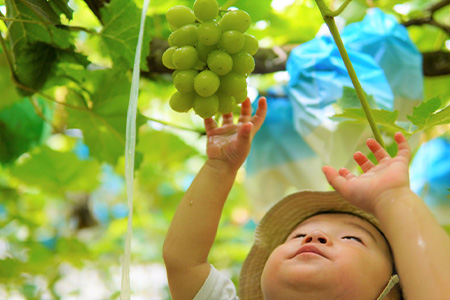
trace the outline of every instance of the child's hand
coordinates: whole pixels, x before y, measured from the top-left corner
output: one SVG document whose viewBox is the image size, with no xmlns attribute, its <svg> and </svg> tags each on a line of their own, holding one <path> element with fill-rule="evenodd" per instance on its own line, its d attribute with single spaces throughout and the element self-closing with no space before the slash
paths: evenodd
<svg viewBox="0 0 450 300">
<path fill-rule="evenodd" d="M 401 133 L 396 133 L 395 138 L 398 145 L 398 154 L 392 159 L 384 148 L 383 148 L 373 139 L 367 140 L 367 145 L 374 154 L 379 164 L 375 165 L 361 152 L 354 153 L 354 159 L 361 168 L 364 174 L 356 176 L 350 173 L 347 169 L 343 168 L 338 171 L 331 167 L 327 166 L 323 167 L 323 171 L 328 181 L 334 188 L 338 192 L 347 200 L 353 204 L 373 214 L 376 212 L 376 207 L 383 199 L 390 200 L 395 195 L 399 195 L 409 189 L 409 172 L 410 151 L 409 146 L 405 138 Z"/>
<path fill-rule="evenodd" d="M 227 166 L 236 171 L 243 164 L 249 153 L 252 139 L 263 123 L 266 115 L 267 107 L 266 98 L 259 98 L 258 108 L 254 116 L 251 116 L 251 104 L 248 98 L 241 105 L 241 114 L 236 125 L 233 122 L 233 116 L 231 113 L 223 115 L 223 124 L 220 128 L 212 118 L 209 118 L 204 120 L 207 137 L 207 148 L 206 153 L 210 161 L 219 161 L 224 162 Z"/>
</svg>

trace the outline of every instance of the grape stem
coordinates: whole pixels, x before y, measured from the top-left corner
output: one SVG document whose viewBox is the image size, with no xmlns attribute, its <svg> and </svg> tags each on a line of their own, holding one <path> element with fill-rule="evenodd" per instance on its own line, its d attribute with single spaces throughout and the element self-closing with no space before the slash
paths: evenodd
<svg viewBox="0 0 450 300">
<path fill-rule="evenodd" d="M 329 9 L 324 0 L 315 0 L 319 8 L 323 18 L 331 33 L 346 67 L 356 92 L 366 116 L 374 136 L 378 143 L 385 149 L 385 145 L 381 135 L 374 118 L 372 110 L 367 100 L 363 89 L 359 81 L 344 45 L 341 38 L 335 22 L 334 17 L 338 16 L 346 7 L 350 2 L 352 0 L 346 0 L 338 9 L 333 11 Z"/>
</svg>

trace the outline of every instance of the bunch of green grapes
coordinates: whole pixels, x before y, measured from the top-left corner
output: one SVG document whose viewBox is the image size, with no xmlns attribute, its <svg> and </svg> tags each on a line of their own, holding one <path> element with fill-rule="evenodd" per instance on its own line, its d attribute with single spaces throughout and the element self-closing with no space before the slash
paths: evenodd
<svg viewBox="0 0 450 300">
<path fill-rule="evenodd" d="M 192 107 L 196 114 L 203 118 L 208 118 L 213 116 L 217 113 L 225 114 L 233 111 L 235 106 L 247 99 L 247 85 L 246 78 L 254 70 L 255 64 L 253 56 L 258 51 L 258 42 L 255 37 L 244 32 L 249 28 L 251 21 L 250 16 L 245 11 L 239 10 L 220 11 L 216 0 L 195 0 L 193 10 L 185 6 L 177 5 L 167 11 L 166 17 L 172 31 L 168 40 L 170 47 L 163 53 L 162 62 L 167 68 L 175 70 L 172 75 L 174 84 L 177 90 L 170 99 L 170 107 L 177 112 L 188 112 Z"/>
</svg>

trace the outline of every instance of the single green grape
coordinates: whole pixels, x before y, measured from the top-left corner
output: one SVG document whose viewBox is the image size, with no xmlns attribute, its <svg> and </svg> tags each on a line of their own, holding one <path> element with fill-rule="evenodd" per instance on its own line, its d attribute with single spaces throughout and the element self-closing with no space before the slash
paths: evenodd
<svg viewBox="0 0 450 300">
<path fill-rule="evenodd" d="M 242 33 L 244 33 L 249 27 L 251 23 L 251 19 L 248 13 L 244 11 L 240 10 L 231 10 L 224 14 L 220 21 L 219 20 L 219 24 L 223 31 L 236 30 Z"/>
<path fill-rule="evenodd" d="M 185 93 L 189 93 L 194 92 L 194 80 L 198 73 L 196 70 L 180 70 L 175 77 L 173 83 L 174 81 L 175 88 L 180 92 Z"/>
<path fill-rule="evenodd" d="M 233 72 L 246 76 L 246 77 L 254 70 L 255 66 L 255 62 L 253 57 L 248 53 L 244 51 L 242 51 L 232 56 L 233 64 Z"/>
<path fill-rule="evenodd" d="M 196 18 L 193 11 L 189 8 L 185 6 L 181 5 L 175 5 L 168 10 L 166 14 L 166 18 L 168 22 L 172 29 L 176 29 L 184 25 L 190 24 L 194 23 Z"/>
<path fill-rule="evenodd" d="M 211 46 L 215 45 L 219 41 L 221 37 L 222 31 L 219 25 L 214 21 L 208 21 L 210 22 L 205 22 L 200 24 L 197 31 L 198 35 L 198 41 L 203 44 L 207 46 Z"/>
<path fill-rule="evenodd" d="M 234 96 L 235 99 L 237 104 L 244 102 L 247 98 L 248 97 L 247 90 L 248 89 L 245 89 L 236 94 Z"/>
<path fill-rule="evenodd" d="M 205 22 L 206 21 L 210 21 L 216 18 L 219 12 L 219 6 L 216 0 L 196 0 L 194 3 L 193 7 L 195 16 L 201 21 Z"/>
<path fill-rule="evenodd" d="M 211 51 L 212 51 L 218 48 L 217 47 L 216 45 L 211 46 L 207 46 L 201 43 L 197 43 L 196 46 L 197 51 L 198 51 L 199 60 L 206 63 L 207 61 L 207 59 Z"/>
<path fill-rule="evenodd" d="M 196 70 L 201 71 L 205 70 L 206 66 L 206 63 L 200 60 L 198 60 L 197 63 L 194 68 Z"/>
<path fill-rule="evenodd" d="M 177 74 L 181 71 L 183 70 L 177 70 L 175 69 L 172 73 L 172 80 L 174 80 Z"/>
<path fill-rule="evenodd" d="M 217 95 L 213 94 L 213 95 L 207 97 L 203 97 L 198 95 L 194 98 L 193 107 L 194 110 L 196 114 L 205 119 L 213 116 L 217 113 L 219 106 L 219 101 Z"/>
<path fill-rule="evenodd" d="M 196 43 L 198 38 L 197 35 L 197 26 L 196 26 L 192 24 L 188 24 L 181 27 L 175 31 L 170 34 L 169 39 L 169 45 L 171 44 L 179 47 L 182 46 L 192 46 Z"/>
<path fill-rule="evenodd" d="M 213 50 L 215 51 L 211 51 L 208 57 L 207 62 L 208 68 L 212 71 L 218 75 L 224 75 L 231 71 L 233 67 L 233 60 L 231 56 L 226 52 L 221 50 Z"/>
<path fill-rule="evenodd" d="M 237 53 L 242 50 L 244 45 L 245 41 L 244 35 L 240 32 L 236 30 L 229 30 L 231 31 L 227 31 L 223 32 L 222 36 L 219 42 L 219 47 L 223 49 L 230 54 L 234 54 Z"/>
<path fill-rule="evenodd" d="M 229 96 L 222 93 L 217 93 L 216 95 L 218 96 L 219 102 L 218 112 L 223 114 L 232 113 L 236 104 L 236 101 L 234 96 Z"/>
<path fill-rule="evenodd" d="M 174 66 L 178 69 L 184 70 L 188 69 L 192 69 L 197 64 L 198 58 L 198 54 L 195 48 L 191 46 L 183 46 L 178 48 L 173 52 L 172 57 L 172 61 Z"/>
<path fill-rule="evenodd" d="M 170 47 L 164 51 L 162 58 L 162 62 L 165 67 L 169 69 L 174 69 L 176 68 L 174 64 L 172 59 L 174 51 L 178 48 L 176 47 Z"/>
<path fill-rule="evenodd" d="M 234 96 L 238 95 L 242 91 L 247 89 L 247 85 L 246 78 L 243 76 L 239 74 L 232 72 L 220 77 L 220 85 L 219 92 L 220 92 L 226 95 Z M 238 99 L 235 100 L 238 102 Z"/>
<path fill-rule="evenodd" d="M 188 112 L 193 106 L 194 99 L 196 95 L 195 93 L 185 93 L 175 92 L 171 97 L 169 101 L 169 104 L 172 109 L 177 112 Z"/>
<path fill-rule="evenodd" d="M 258 40 L 252 35 L 245 33 L 244 34 L 245 41 L 244 44 L 243 51 L 249 52 L 248 53 L 252 56 L 256 54 L 258 50 Z"/>
<path fill-rule="evenodd" d="M 206 97 L 208 97 L 214 94 L 218 89 L 220 85 L 220 80 L 218 76 L 213 72 L 209 70 L 205 70 L 201 72 L 195 77 L 194 84 L 194 88 L 197 93 L 201 96 Z"/>
</svg>

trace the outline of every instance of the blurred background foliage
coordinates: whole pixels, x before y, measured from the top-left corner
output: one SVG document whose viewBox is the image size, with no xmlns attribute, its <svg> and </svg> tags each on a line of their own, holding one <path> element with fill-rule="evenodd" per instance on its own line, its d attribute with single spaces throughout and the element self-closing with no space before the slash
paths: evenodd
<svg viewBox="0 0 450 300">
<path fill-rule="evenodd" d="M 0 0 L 0 239 L 0 299 L 117 299 L 119 294 L 121 257 L 123 253 L 127 211 L 124 172 L 125 125 L 135 47 L 137 41 L 142 0 L 44 0 L 28 1 Z M 162 243 L 175 208 L 205 158 L 202 120 L 192 113 L 182 114 L 172 112 L 167 102 L 174 90 L 169 72 L 161 66 L 160 58 L 167 44 L 169 29 L 165 16 L 167 9 L 180 3 L 192 7 L 193 0 L 151 0 L 146 22 L 138 108 L 138 134 L 134 207 L 131 279 L 134 299 L 169 299 L 161 253 Z M 260 0 L 257 5 L 251 0 L 219 0 L 223 7 L 234 6 L 247 11 L 252 18 L 252 25 L 248 32 L 259 39 L 261 48 L 256 57 L 256 70 L 251 79 L 251 86 L 262 95 L 270 85 L 277 82 L 277 72 L 285 69 L 286 58 L 292 48 L 314 38 L 323 22 L 314 0 Z M 450 1 L 410 0 L 354 0 L 341 16 L 349 23 L 362 20 L 368 7 L 378 7 L 396 17 L 407 26 L 411 39 L 428 60 L 424 60 L 425 84 L 425 100 L 438 95 L 446 104 L 450 98 Z M 245 171 L 241 170 L 225 208 L 216 242 L 209 259 L 217 268 L 227 270 L 236 282 L 241 264 L 251 244 L 255 222 L 251 217 L 251 209 L 244 186 Z M 449 128 L 441 126 L 423 133 L 422 143 L 445 133 Z M 340 1 L 330 1 L 330 5 L 337 7 Z"/>
</svg>

